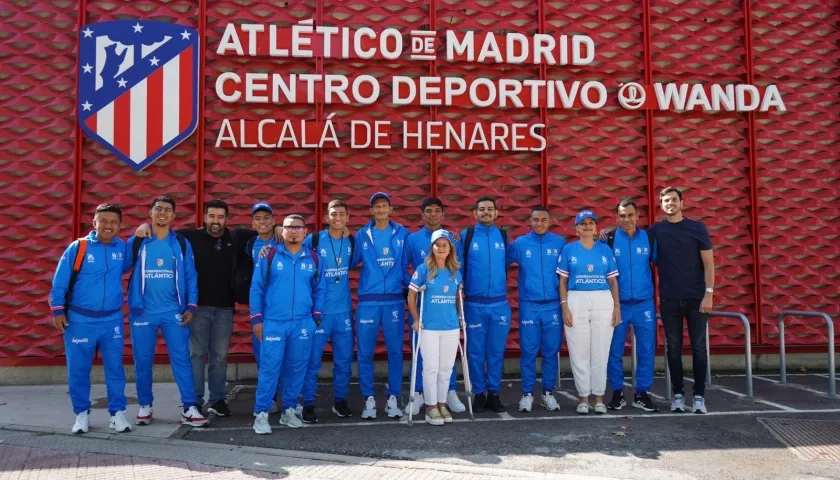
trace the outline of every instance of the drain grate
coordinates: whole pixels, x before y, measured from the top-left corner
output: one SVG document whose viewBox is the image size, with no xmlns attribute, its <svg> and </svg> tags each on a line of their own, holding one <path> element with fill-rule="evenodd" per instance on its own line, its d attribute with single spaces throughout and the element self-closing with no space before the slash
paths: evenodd
<svg viewBox="0 0 840 480">
<path fill-rule="evenodd" d="M 778 418 L 759 418 L 758 421 L 768 429 L 777 439 L 783 443 L 799 458 L 806 461 L 840 461 L 840 421 L 805 420 Z"/>
</svg>

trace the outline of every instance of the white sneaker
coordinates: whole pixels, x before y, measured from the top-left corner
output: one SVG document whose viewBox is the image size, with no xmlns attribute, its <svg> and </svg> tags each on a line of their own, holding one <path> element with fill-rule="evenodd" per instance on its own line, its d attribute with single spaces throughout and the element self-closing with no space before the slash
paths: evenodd
<svg viewBox="0 0 840 480">
<path fill-rule="evenodd" d="M 303 426 L 302 420 L 298 417 L 294 408 L 289 407 L 283 412 L 279 421 L 279 424 L 292 428 L 299 428 Z"/>
<path fill-rule="evenodd" d="M 181 422 L 184 425 L 189 425 L 194 427 L 198 427 L 205 426 L 208 422 L 208 420 L 200 414 L 195 406 L 191 406 L 187 411 L 181 414 L 182 419 Z"/>
<path fill-rule="evenodd" d="M 89 430 L 89 411 L 85 411 L 80 413 L 76 416 L 76 419 L 71 431 L 75 434 L 87 433 Z"/>
<path fill-rule="evenodd" d="M 400 418 L 403 416 L 403 412 L 399 407 L 397 399 L 394 395 L 390 395 L 388 399 L 386 406 L 386 412 L 389 418 Z M 415 400 L 415 404 L 419 406 Z"/>
<path fill-rule="evenodd" d="M 253 429 L 255 433 L 260 435 L 271 434 L 272 430 L 269 421 L 269 416 L 267 412 L 261 412 L 263 413 L 256 414 L 253 426 Z"/>
<path fill-rule="evenodd" d="M 704 397 L 700 396 L 694 396 L 693 401 L 693 412 L 697 414 L 703 414 L 707 413 Z"/>
<path fill-rule="evenodd" d="M 580 403 L 576 408 L 576 412 L 579 414 L 584 415 L 589 414 L 590 408 L 588 403 Z"/>
<path fill-rule="evenodd" d="M 455 390 L 450 390 L 447 395 L 446 405 L 451 412 L 458 413 L 462 413 L 466 411 L 466 407 L 460 400 Z"/>
<path fill-rule="evenodd" d="M 532 412 L 534 398 L 532 394 L 528 393 L 523 395 L 519 403 L 518 410 L 521 412 Z"/>
<path fill-rule="evenodd" d="M 366 400 L 365 407 L 361 415 L 361 419 L 375 419 L 377 414 L 376 404 L 373 396 L 369 396 Z"/>
<path fill-rule="evenodd" d="M 672 400 L 671 407 L 671 412 L 678 412 L 685 413 L 685 402 L 683 394 L 676 394 Z"/>
<path fill-rule="evenodd" d="M 607 409 L 605 404 L 603 403 L 596 403 L 594 407 L 594 412 L 597 414 L 605 414 L 607 413 Z"/>
<path fill-rule="evenodd" d="M 407 404 L 404 411 L 407 416 L 410 412 L 413 417 L 419 415 L 421 405 L 425 404 L 424 403 L 424 397 L 422 392 L 416 392 L 414 397 L 414 401 Z"/>
<path fill-rule="evenodd" d="M 136 425 L 147 425 L 151 423 L 153 416 L 153 410 L 151 405 L 141 405 L 135 420 Z"/>
<path fill-rule="evenodd" d="M 549 411 L 559 411 L 560 407 L 555 398 L 552 392 L 543 392 L 541 399 L 541 406 L 545 408 Z"/>
<path fill-rule="evenodd" d="M 126 433 L 131 431 L 132 429 L 129 423 L 125 417 L 125 411 L 119 411 L 115 413 L 115 415 L 111 416 L 110 421 L 109 428 L 114 430 L 118 433 Z"/>
</svg>

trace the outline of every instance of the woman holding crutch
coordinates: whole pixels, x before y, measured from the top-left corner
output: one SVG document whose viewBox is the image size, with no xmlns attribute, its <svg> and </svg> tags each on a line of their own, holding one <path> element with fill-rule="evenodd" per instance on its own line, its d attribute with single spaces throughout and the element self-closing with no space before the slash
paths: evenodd
<svg viewBox="0 0 840 480">
<path fill-rule="evenodd" d="M 431 251 L 424 263 L 416 268 L 409 286 L 408 303 L 409 309 L 414 319 L 413 330 L 419 334 L 419 348 L 424 360 L 423 373 L 426 422 L 432 425 L 442 425 L 454 421 L 446 406 L 449 383 L 460 342 L 460 313 L 462 306 L 459 299 L 458 290 L 462 283 L 462 278 L 452 235 L 447 231 L 441 229 L 434 232 L 431 238 Z M 417 307 L 417 292 L 421 292 L 420 314 Z M 416 375 L 416 370 L 412 367 L 412 376 Z"/>
</svg>

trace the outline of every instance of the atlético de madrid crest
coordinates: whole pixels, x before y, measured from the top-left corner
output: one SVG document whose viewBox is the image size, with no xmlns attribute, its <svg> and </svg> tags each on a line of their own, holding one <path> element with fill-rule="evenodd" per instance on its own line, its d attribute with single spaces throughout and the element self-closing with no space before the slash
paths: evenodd
<svg viewBox="0 0 840 480">
<path fill-rule="evenodd" d="M 135 170 L 141 170 L 191 135 L 197 127 L 198 94 L 199 36 L 195 29 L 171 23 L 141 20 L 127 20 L 87 24 L 80 33 L 80 44 L 78 117 L 82 130 Z"/>
</svg>

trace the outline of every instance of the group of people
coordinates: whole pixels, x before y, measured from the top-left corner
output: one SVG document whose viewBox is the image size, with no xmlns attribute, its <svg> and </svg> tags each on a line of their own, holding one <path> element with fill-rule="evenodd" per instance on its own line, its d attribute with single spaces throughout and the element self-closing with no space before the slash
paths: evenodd
<svg viewBox="0 0 840 480">
<path fill-rule="evenodd" d="M 206 370 L 210 394 L 204 412 L 221 417 L 232 414 L 225 400 L 226 364 L 236 302 L 249 304 L 258 377 L 253 428 L 257 434 L 271 433 L 268 414 L 280 410 L 280 424 L 295 428 L 316 421 L 315 393 L 324 347 L 329 340 L 333 351 L 333 415 L 352 417 L 347 401 L 355 345 L 361 394 L 366 399 L 361 418 L 377 418 L 377 404 L 374 392 L 374 348 L 382 330 L 389 362 L 385 412 L 391 419 L 418 413 L 424 404 L 427 423 L 441 426 L 466 409 L 456 393 L 455 359 L 462 325 L 468 333 L 466 347 L 475 411 L 506 411 L 499 396 L 504 356 L 512 319 L 507 293 L 507 266 L 518 264 L 521 397 L 518 410 L 533 411 L 537 356 L 543 355 L 540 405 L 549 410 L 559 410 L 554 393 L 558 364 L 556 360 L 564 330 L 579 401 L 578 414 L 603 413 L 625 407 L 623 358 L 628 326 L 632 324 L 638 347 L 637 381 L 632 406 L 651 412 L 659 410 L 648 394 L 653 378 L 656 315 L 652 264 L 660 276 L 660 312 L 665 330 L 673 394 L 671 411 L 685 411 L 682 364 L 683 319 L 687 320 L 694 361 L 693 412 L 705 413 L 704 389 L 706 317 L 713 305 L 714 265 L 710 236 L 704 224 L 682 216 L 682 191 L 670 186 L 659 194 L 666 218 L 644 230 L 638 228 L 638 208 L 632 200 L 622 200 L 616 208 L 617 230 L 599 229 L 596 213 L 587 209 L 576 214 L 574 229 L 579 240 L 570 243 L 550 231 L 551 215 L 545 207 L 534 207 L 529 219 L 531 232 L 512 241 L 495 223 L 499 211 L 493 197 L 479 197 L 474 208 L 476 224 L 458 233 L 443 229 L 444 203 L 438 198 L 426 198 L 420 206 L 425 226 L 413 234 L 391 219 L 393 209 L 389 195 L 379 191 L 370 198 L 371 220 L 354 235 L 348 234 L 349 208 L 337 199 L 327 205 L 327 229 L 307 235 L 304 218 L 293 213 L 276 226 L 272 206 L 263 202 L 252 206 L 252 229 L 227 229 L 228 205 L 216 199 L 205 206 L 205 228 L 170 231 L 176 203 L 168 196 L 153 200 L 149 225 L 142 225 L 127 243 L 117 237 L 122 216 L 118 206 L 105 204 L 96 208 L 93 233 L 70 244 L 59 262 L 50 298 L 57 328 L 64 332 L 71 397 L 76 418 L 73 432 L 88 431 L 91 362 L 96 348 L 102 353 L 113 429 L 124 432 L 131 428 L 125 417 L 125 375 L 122 368 L 122 273 L 133 270 L 129 287 L 130 324 L 140 407 L 135 424 L 144 425 L 153 419 L 151 369 L 158 328 L 162 329 L 184 411 L 183 423 L 199 427 L 207 422 L 202 411 Z M 406 302 L 419 344 L 415 401 L 401 405 Z M 349 270 L 360 267 L 355 316 L 352 310 Z M 610 403 L 603 403 L 608 381 L 613 394 Z"/>
</svg>

